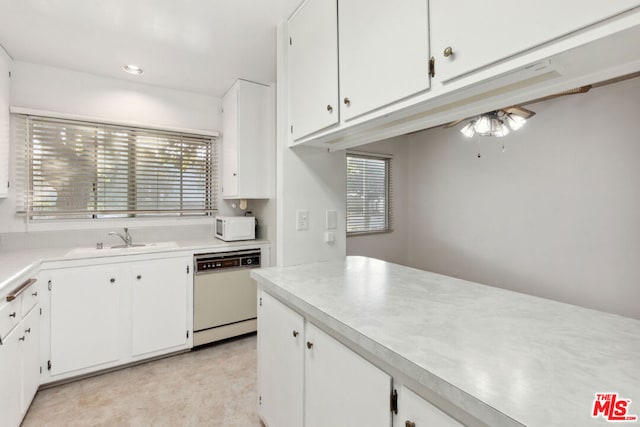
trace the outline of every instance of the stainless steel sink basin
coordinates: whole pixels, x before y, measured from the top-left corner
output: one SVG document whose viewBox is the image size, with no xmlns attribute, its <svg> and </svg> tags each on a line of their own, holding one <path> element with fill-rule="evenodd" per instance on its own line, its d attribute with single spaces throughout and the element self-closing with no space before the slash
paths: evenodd
<svg viewBox="0 0 640 427">
<path fill-rule="evenodd" d="M 127 248 L 144 247 L 147 245 L 145 244 L 134 244 L 130 245 L 123 244 L 119 245 L 111 246 L 110 249 L 116 249 Z"/>
</svg>

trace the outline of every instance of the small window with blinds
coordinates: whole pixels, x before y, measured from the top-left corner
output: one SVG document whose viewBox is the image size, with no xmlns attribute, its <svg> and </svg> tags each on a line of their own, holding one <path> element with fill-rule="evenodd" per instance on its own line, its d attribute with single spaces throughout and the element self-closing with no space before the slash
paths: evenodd
<svg viewBox="0 0 640 427">
<path fill-rule="evenodd" d="M 86 219 L 126 217 L 208 215 L 215 211 L 217 164 L 215 141 L 211 137 L 121 126 L 20 115 L 15 117 L 18 142 L 18 176 L 19 196 L 17 211 L 26 214 L 32 219 L 56 219 L 63 218 Z"/>
<path fill-rule="evenodd" d="M 387 156 L 363 154 L 349 152 L 347 156 L 347 222 L 346 226 L 348 234 L 380 232 L 390 231 L 391 213 L 390 207 L 391 187 L 391 158 Z"/>
</svg>

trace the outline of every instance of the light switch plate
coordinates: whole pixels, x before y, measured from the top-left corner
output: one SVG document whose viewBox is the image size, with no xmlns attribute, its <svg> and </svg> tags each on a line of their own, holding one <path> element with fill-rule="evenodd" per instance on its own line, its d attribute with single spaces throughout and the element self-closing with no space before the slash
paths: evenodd
<svg viewBox="0 0 640 427">
<path fill-rule="evenodd" d="M 334 243 L 335 241 L 335 233 L 330 231 L 326 231 L 325 234 L 325 243 Z"/>
<path fill-rule="evenodd" d="M 308 210 L 297 210 L 296 213 L 296 230 L 299 231 L 304 231 L 309 229 L 309 214 Z"/>
<path fill-rule="evenodd" d="M 337 212 L 334 210 L 327 210 L 326 213 L 326 230 L 335 230 L 337 227 Z"/>
</svg>

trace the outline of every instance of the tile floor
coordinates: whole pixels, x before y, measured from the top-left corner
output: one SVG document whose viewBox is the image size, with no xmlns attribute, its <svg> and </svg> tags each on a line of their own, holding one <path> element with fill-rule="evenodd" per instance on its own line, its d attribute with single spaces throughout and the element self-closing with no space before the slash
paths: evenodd
<svg viewBox="0 0 640 427">
<path fill-rule="evenodd" d="M 254 334 L 207 347 L 187 353 L 40 391 L 36 396 L 23 422 L 22 427 L 43 426 L 190 426 L 258 427 L 262 425 L 257 415 L 256 368 L 256 338 Z"/>
</svg>

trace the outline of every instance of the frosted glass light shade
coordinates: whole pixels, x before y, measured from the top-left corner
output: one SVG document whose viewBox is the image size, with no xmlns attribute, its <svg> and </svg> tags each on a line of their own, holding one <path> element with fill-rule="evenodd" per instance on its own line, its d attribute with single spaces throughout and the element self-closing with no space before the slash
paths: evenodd
<svg viewBox="0 0 640 427">
<path fill-rule="evenodd" d="M 491 128 L 491 121 L 489 117 L 485 115 L 481 115 L 475 123 L 474 128 L 475 132 L 482 135 L 487 133 L 490 132 Z"/>
<path fill-rule="evenodd" d="M 507 123 L 511 129 L 515 131 L 521 128 L 526 123 L 526 119 L 523 117 L 517 115 L 511 114 L 507 114 Z"/>
<path fill-rule="evenodd" d="M 460 131 L 464 136 L 469 137 L 469 138 L 474 136 L 476 132 L 475 131 L 474 129 L 475 121 L 468 122 Z"/>
</svg>

